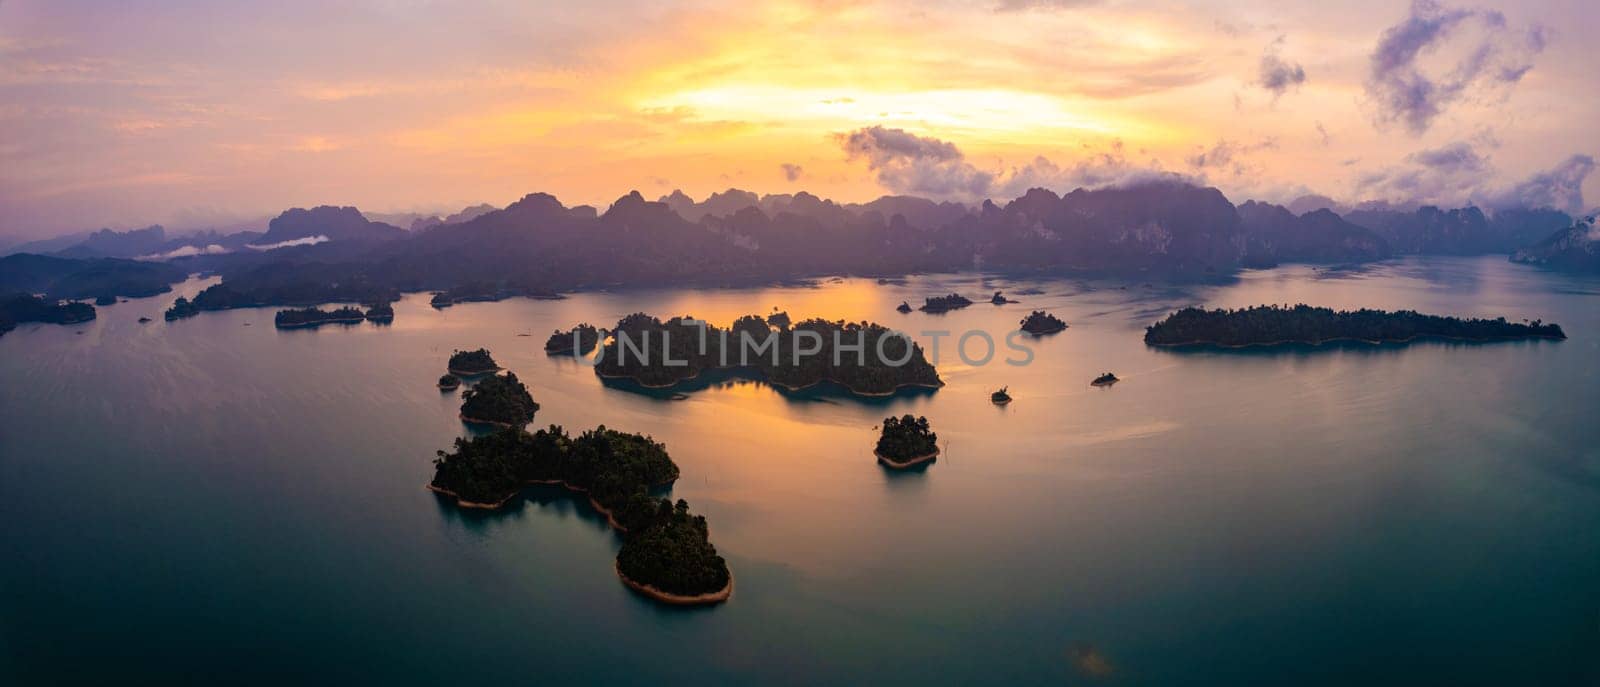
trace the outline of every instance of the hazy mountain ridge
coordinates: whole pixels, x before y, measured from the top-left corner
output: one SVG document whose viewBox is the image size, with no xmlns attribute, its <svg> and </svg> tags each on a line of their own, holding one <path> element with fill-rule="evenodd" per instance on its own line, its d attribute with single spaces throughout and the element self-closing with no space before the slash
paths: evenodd
<svg viewBox="0 0 1600 687">
<path fill-rule="evenodd" d="M 532 193 L 500 210 L 478 205 L 412 232 L 372 219 L 353 207 L 291 208 L 270 221 L 266 234 L 200 234 L 168 240 L 159 226 L 126 232 L 97 231 L 66 251 L 77 256 L 167 257 L 180 270 L 217 272 L 226 282 L 197 301 L 204 307 L 390 300 L 401 292 L 431 290 L 485 295 L 546 294 L 567 290 L 673 284 L 720 285 L 760 283 L 830 274 L 895 275 L 911 272 L 973 269 L 1219 275 L 1244 267 L 1290 262 L 1361 262 L 1414 253 L 1467 254 L 1511 252 L 1506 246 L 1572 223 L 1564 213 L 1551 210 L 1510 210 L 1489 216 L 1477 209 L 1363 207 L 1343 216 L 1325 208 L 1297 214 L 1279 205 L 1250 201 L 1236 207 L 1218 190 L 1167 179 L 1116 188 L 1079 189 L 1061 196 L 1037 187 L 1002 205 L 987 201 L 976 207 L 909 196 L 885 196 L 867 203 L 841 204 L 805 193 L 759 195 L 733 188 L 698 201 L 678 191 L 651 202 L 636 191 L 621 197 L 602 213 L 589 206 L 567 207 L 550 194 Z M 123 266 L 115 273 L 130 278 L 133 290 L 147 290 L 148 276 Z M 85 290 L 33 279 L 28 284 L 85 294 Z M 1296 202 L 1302 206 L 1326 204 L 1312 198 Z M 57 264 L 58 277 L 73 270 Z"/>
</svg>

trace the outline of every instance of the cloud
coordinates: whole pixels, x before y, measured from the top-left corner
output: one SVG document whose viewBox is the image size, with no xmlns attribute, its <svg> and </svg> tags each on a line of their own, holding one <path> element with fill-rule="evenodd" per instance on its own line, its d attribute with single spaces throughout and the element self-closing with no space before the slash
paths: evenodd
<svg viewBox="0 0 1600 687">
<path fill-rule="evenodd" d="M 140 256 L 134 259 L 149 261 L 159 261 L 182 257 L 187 257 L 199 255 L 210 255 L 225 254 L 229 252 L 226 248 L 218 244 L 210 244 L 205 246 L 185 245 L 170 251 Z"/>
<path fill-rule="evenodd" d="M 1482 204 L 1493 209 L 1518 207 L 1535 208 L 1552 208 L 1576 214 L 1586 211 L 1582 185 L 1596 167 L 1596 160 L 1588 154 L 1575 154 L 1548 170 L 1537 172 L 1526 179 L 1507 188 L 1486 194 L 1482 200 Z"/>
<path fill-rule="evenodd" d="M 1280 35 L 1277 39 L 1270 43 L 1264 51 L 1259 64 L 1259 74 L 1257 83 L 1264 89 L 1273 93 L 1275 98 L 1283 95 L 1290 90 L 1296 89 L 1306 81 L 1306 73 L 1300 64 L 1287 61 L 1280 55 L 1286 37 Z"/>
<path fill-rule="evenodd" d="M 1446 174 L 1467 173 L 1479 173 L 1488 171 L 1489 167 L 1487 159 L 1477 153 L 1473 146 L 1465 142 L 1457 142 L 1438 148 L 1419 151 L 1408 156 L 1407 161 L 1428 169 L 1436 170 Z"/>
<path fill-rule="evenodd" d="M 1185 159 L 1191 168 L 1201 171 L 1211 169 L 1229 172 L 1235 176 L 1243 175 L 1247 170 L 1244 157 L 1254 152 L 1276 148 L 1277 144 L 1274 139 L 1266 139 L 1253 144 L 1245 144 L 1220 138 L 1217 143 L 1208 149 L 1203 149 Z"/>
<path fill-rule="evenodd" d="M 799 180 L 802 176 L 804 172 L 802 166 L 792 163 L 782 163 L 780 166 L 786 180 L 792 182 Z"/>
<path fill-rule="evenodd" d="M 329 241 L 329 237 L 325 235 L 317 235 L 315 236 L 297 238 L 275 243 L 260 245 L 249 245 L 250 248 L 260 251 L 269 251 L 289 247 L 313 245 Z"/>
<path fill-rule="evenodd" d="M 1406 165 L 1368 173 L 1357 180 L 1357 191 L 1366 197 L 1404 205 L 1430 204 L 1445 207 L 1475 205 L 1494 210 L 1514 208 L 1551 208 L 1572 213 L 1582 212 L 1584 208 L 1583 184 L 1596 167 L 1596 160 L 1588 154 L 1574 154 L 1552 168 L 1536 172 L 1522 181 L 1503 186 L 1492 186 L 1484 181 L 1494 176 L 1495 170 L 1491 160 L 1481 154 L 1469 143 L 1457 142 L 1440 147 L 1418 151 L 1404 158 Z"/>
<path fill-rule="evenodd" d="M 1040 155 L 1024 165 L 989 171 L 974 166 L 954 144 L 936 138 L 915 135 L 901 130 L 874 126 L 836 135 L 850 160 L 866 160 L 869 170 L 877 172 L 877 182 L 891 192 L 965 201 L 975 201 L 991 197 L 1014 198 L 1033 188 L 1046 188 L 1059 192 L 1080 188 L 1097 188 L 1132 185 L 1155 181 L 1198 183 L 1198 179 L 1164 170 L 1156 160 L 1143 163 L 1128 160 L 1121 141 L 1113 142 L 1107 151 L 1093 151 L 1086 148 L 1087 156 L 1070 166 L 1062 166 Z"/>
<path fill-rule="evenodd" d="M 964 156 L 954 144 L 936 138 L 919 136 L 900 129 L 871 126 L 837 136 L 850 161 L 866 160 L 869 170 L 877 173 L 877 183 L 894 192 L 961 198 L 970 200 L 985 197 L 994 181 L 994 175 L 983 171 L 966 161 Z"/>
<path fill-rule="evenodd" d="M 1507 24 L 1503 14 L 1493 10 L 1447 9 L 1434 0 L 1413 0 L 1407 19 L 1385 30 L 1370 60 L 1370 72 L 1365 85 L 1366 95 L 1376 108 L 1380 123 L 1399 122 L 1413 135 L 1420 135 L 1453 103 L 1476 88 L 1489 89 L 1514 85 L 1533 67 L 1533 58 L 1543 51 L 1546 41 L 1543 27 L 1534 24 L 1519 37 Z M 1418 64 L 1420 56 L 1436 52 L 1454 35 L 1460 33 L 1470 23 L 1481 29 L 1466 41 L 1464 55 L 1442 74 L 1426 74 Z"/>
<path fill-rule="evenodd" d="M 1032 10 L 1055 10 L 1070 9 L 1091 6 L 1100 4 L 1100 0 L 1000 0 L 994 9 L 998 12 L 1016 12 Z"/>
</svg>

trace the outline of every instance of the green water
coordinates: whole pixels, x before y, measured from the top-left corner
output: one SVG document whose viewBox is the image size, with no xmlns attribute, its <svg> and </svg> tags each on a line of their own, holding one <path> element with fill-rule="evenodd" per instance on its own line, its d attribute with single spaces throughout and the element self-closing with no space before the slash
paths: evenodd
<svg viewBox="0 0 1600 687">
<path fill-rule="evenodd" d="M 159 318 L 171 299 L 207 284 L 191 280 L 175 294 L 110 306 L 86 326 L 25 325 L 0 340 L 0 683 L 531 684 L 545 682 L 672 683 L 1597 684 L 1600 658 L 1600 279 L 1560 276 L 1488 258 L 1408 260 L 1342 273 L 1289 265 L 1216 286 L 939 275 L 886 285 L 850 279 L 807 288 L 642 291 L 429 308 L 423 293 L 397 303 L 395 324 L 275 331 L 269 309 L 212 313 L 170 324 Z M 738 582 L 731 602 L 708 610 L 663 609 L 628 592 L 610 570 L 619 541 L 585 503 L 554 488 L 533 489 L 507 514 L 460 513 L 425 490 L 434 453 L 462 433 L 457 398 L 433 387 L 451 349 L 483 346 L 524 379 L 542 406 L 534 425 L 613 426 L 662 439 L 683 471 L 672 493 L 703 513 Z M 817 392 L 786 395 L 753 381 L 722 381 L 680 400 L 604 385 L 581 363 L 542 354 L 549 331 L 585 320 L 606 326 L 630 311 L 697 315 L 721 323 L 779 306 L 796 316 L 878 320 L 910 331 L 982 329 L 1002 338 L 1030 308 L 1050 309 L 1072 328 L 1036 342 L 1031 366 L 963 365 L 945 339 L 938 369 L 949 385 L 935 392 L 867 402 Z M 1145 348 L 1142 327 L 1177 306 L 1300 302 L 1559 321 L 1570 340 L 1202 353 Z M 927 414 L 947 452 L 922 472 L 889 473 L 869 453 L 885 414 Z M 1003 287 L 1022 303 L 998 307 L 983 302 L 943 316 L 894 313 L 895 304 L 957 289 L 973 298 Z M 1107 369 L 1125 380 L 1108 390 L 1087 383 Z M 1001 409 L 987 397 L 1003 384 L 1017 400 Z"/>
</svg>

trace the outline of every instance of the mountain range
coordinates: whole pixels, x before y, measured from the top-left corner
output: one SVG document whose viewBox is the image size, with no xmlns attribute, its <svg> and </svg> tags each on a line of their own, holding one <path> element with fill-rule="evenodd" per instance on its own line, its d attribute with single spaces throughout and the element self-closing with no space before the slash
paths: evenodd
<svg viewBox="0 0 1600 687">
<path fill-rule="evenodd" d="M 1341 215 L 1325 206 L 1299 213 L 1282 206 L 1252 201 L 1236 206 L 1217 189 L 1162 179 L 1119 188 L 1079 189 L 1063 195 L 1037 188 L 1001 205 L 988 200 L 975 207 L 908 196 L 886 196 L 867 203 L 838 203 L 807 193 L 760 195 L 734 188 L 698 201 L 678 191 L 651 202 L 635 190 L 602 211 L 587 205 L 567 207 L 548 194 L 532 193 L 500 210 L 481 204 L 444 217 L 368 215 L 353 207 L 323 206 L 285 211 L 268 223 L 266 232 L 201 233 L 169 238 L 161 226 L 122 232 L 101 229 L 49 255 L 0 258 L 0 288 L 75 297 L 148 293 L 152 280 L 180 280 L 186 272 L 220 273 L 224 282 L 197 297 L 200 308 L 391 300 L 403 291 L 445 292 L 441 302 L 597 288 L 676 284 L 720 285 L 751 284 L 835 274 L 884 275 L 968 269 L 1155 274 L 1199 279 L 1282 262 L 1352 263 L 1410 254 L 1504 254 L 1540 243 L 1575 225 L 1571 217 L 1554 209 L 1504 210 L 1488 215 L 1476 208 L 1356 209 Z M 1541 264 L 1584 267 L 1588 262 L 1556 259 Z"/>
</svg>

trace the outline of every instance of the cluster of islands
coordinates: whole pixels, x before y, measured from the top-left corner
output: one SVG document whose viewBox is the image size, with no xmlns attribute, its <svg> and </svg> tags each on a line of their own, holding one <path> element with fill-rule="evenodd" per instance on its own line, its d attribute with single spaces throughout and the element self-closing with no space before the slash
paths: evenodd
<svg viewBox="0 0 1600 687">
<path fill-rule="evenodd" d="M 525 430 L 539 408 L 515 373 L 492 374 L 500 369 L 486 349 L 452 354 L 449 371 L 479 378 L 463 395 L 460 417 L 467 422 L 499 426 L 493 434 L 457 439 L 451 451 L 437 451 L 434 476 L 427 487 L 463 508 L 496 510 L 504 507 L 528 485 L 558 485 L 587 496 L 591 504 L 624 539 L 613 568 L 625 586 L 660 602 L 685 605 L 717 603 L 730 598 L 734 577 L 710 541 L 705 517 L 690 514 L 687 502 L 654 497 L 650 492 L 670 486 L 681 474 L 663 445 L 647 436 L 598 427 L 573 437 L 556 425 L 530 433 Z"/>
</svg>

